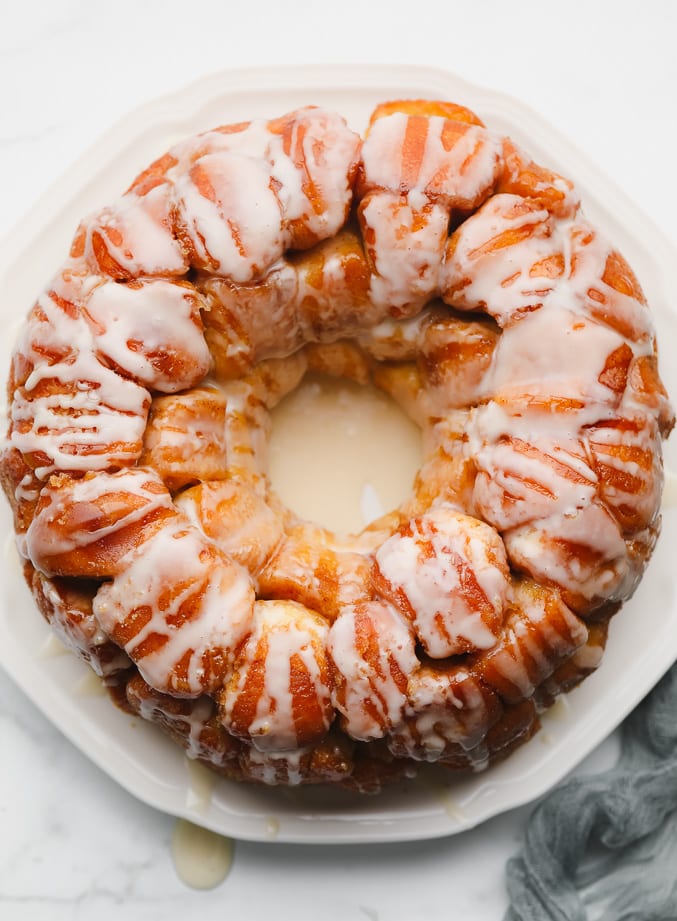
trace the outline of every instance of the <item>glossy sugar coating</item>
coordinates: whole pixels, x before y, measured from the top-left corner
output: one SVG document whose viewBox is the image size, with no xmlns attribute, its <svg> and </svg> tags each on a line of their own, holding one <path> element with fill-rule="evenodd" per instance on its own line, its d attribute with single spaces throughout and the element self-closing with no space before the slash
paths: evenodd
<svg viewBox="0 0 677 921">
<path fill-rule="evenodd" d="M 13 509 L 19 550 L 37 605 L 56 633 L 106 681 L 116 702 L 165 729 L 188 753 L 231 779 L 273 784 L 332 783 L 367 793 L 413 772 L 419 762 L 437 762 L 454 770 L 480 770 L 529 738 L 538 726 L 538 712 L 598 667 L 610 617 L 635 589 L 657 539 L 662 478 L 661 443 L 674 421 L 659 375 L 651 315 L 638 282 L 620 253 L 584 218 L 574 184 L 535 162 L 462 105 L 406 99 L 378 106 L 363 140 L 336 114 L 309 106 L 276 119 L 223 126 L 179 143 L 139 175 L 120 199 L 81 222 L 68 258 L 29 313 L 15 348 L 8 385 L 11 413 L 0 478 Z M 296 516 L 270 490 L 266 454 L 271 410 L 310 370 L 373 385 L 391 395 L 422 430 L 424 458 L 407 501 L 359 533 L 344 539 Z"/>
</svg>

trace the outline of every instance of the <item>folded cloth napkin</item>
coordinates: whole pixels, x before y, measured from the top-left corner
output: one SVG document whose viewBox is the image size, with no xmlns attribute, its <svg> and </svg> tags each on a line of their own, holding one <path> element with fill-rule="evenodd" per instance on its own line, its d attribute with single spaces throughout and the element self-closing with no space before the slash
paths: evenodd
<svg viewBox="0 0 677 921">
<path fill-rule="evenodd" d="M 622 751 L 614 768 L 600 774 L 574 777 L 560 785 L 537 806 L 528 823 L 523 851 L 507 863 L 507 883 L 511 906 L 504 921 L 673 921 L 677 921 L 677 663 L 622 725 Z"/>
</svg>

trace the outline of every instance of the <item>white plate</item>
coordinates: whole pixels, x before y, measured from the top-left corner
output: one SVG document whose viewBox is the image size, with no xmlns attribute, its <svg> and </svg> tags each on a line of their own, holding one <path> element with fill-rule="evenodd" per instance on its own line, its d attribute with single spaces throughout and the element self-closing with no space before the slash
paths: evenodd
<svg viewBox="0 0 677 921">
<path fill-rule="evenodd" d="M 236 838 L 323 843 L 414 840 L 453 834 L 540 795 L 566 774 L 629 713 L 677 657 L 677 587 L 670 550 L 677 538 L 677 509 L 666 510 L 663 537 L 637 594 L 614 621 L 602 668 L 544 717 L 544 730 L 503 763 L 483 774 L 460 780 L 437 773 L 369 798 L 327 789 L 269 789 L 215 780 L 152 727 L 122 713 L 94 692 L 88 669 L 71 655 L 55 655 L 48 631 L 24 585 L 13 543 L 9 509 L 0 502 L 0 527 L 7 536 L 0 604 L 0 662 L 38 707 L 95 763 L 134 795 L 157 808 Z M 677 317 L 669 304 L 677 299 L 677 254 L 647 218 L 584 157 L 537 115 L 510 97 L 469 84 L 445 72 L 413 68 L 357 66 L 233 71 L 211 77 L 132 113 L 100 140 L 39 202 L 3 244 L 0 272 L 0 319 L 5 330 L 15 327 L 64 256 L 79 218 L 123 191 L 137 172 L 179 138 L 223 122 L 277 115 L 299 105 L 315 103 L 339 110 L 360 131 L 376 102 L 404 96 L 449 98 L 476 109 L 492 128 L 506 132 L 538 159 L 577 180 L 588 216 L 614 239 L 639 276 L 653 309 L 662 342 L 677 341 Z M 0 376 L 5 381 L 11 336 L 3 336 Z M 677 393 L 677 367 L 661 368 L 670 392 Z M 677 444 L 667 450 L 674 470 Z"/>
</svg>

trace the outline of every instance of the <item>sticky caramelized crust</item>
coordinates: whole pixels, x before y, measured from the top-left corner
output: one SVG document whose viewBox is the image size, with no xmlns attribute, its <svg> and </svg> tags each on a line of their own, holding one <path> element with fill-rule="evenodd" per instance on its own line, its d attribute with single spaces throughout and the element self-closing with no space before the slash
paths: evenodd
<svg viewBox="0 0 677 921">
<path fill-rule="evenodd" d="M 571 181 L 535 162 L 509 138 L 503 138 L 502 165 L 495 191 L 519 195 L 547 208 L 548 211 L 560 217 L 568 217 L 574 213 L 579 203 L 579 198 Z"/>
<path fill-rule="evenodd" d="M 108 678 L 128 669 L 131 663 L 127 656 L 104 632 L 94 614 L 92 604 L 99 583 L 82 580 L 58 578 L 49 579 L 26 561 L 24 571 L 25 578 L 34 595 L 38 608 L 60 641 L 88 664 L 99 678 Z"/>
<path fill-rule="evenodd" d="M 205 696 L 194 699 L 179 698 L 161 693 L 148 684 L 137 674 L 128 681 L 125 688 L 126 698 L 133 712 L 145 719 L 157 724 L 185 748 L 189 757 L 197 759 L 219 768 L 231 767 L 235 770 L 242 747 L 238 741 L 225 731 L 218 720 L 214 700 Z"/>
<path fill-rule="evenodd" d="M 322 613 L 330 622 L 347 606 L 368 600 L 372 594 L 369 579 L 372 564 L 370 555 L 359 552 L 340 542 L 326 529 L 302 522 L 290 526 L 282 543 L 259 575 L 259 589 L 262 597 L 272 599 L 290 599 Z"/>
<path fill-rule="evenodd" d="M 28 465 L 21 454 L 17 449 L 6 446 L 0 455 L 0 484 L 13 512 L 14 528 L 17 535 L 24 535 L 35 515 L 35 511 L 39 498 L 42 484 L 35 475 L 33 468 Z"/>
<path fill-rule="evenodd" d="M 408 115 L 429 116 L 438 116 L 452 121 L 477 125 L 484 127 L 484 124 L 476 114 L 469 109 L 459 104 L 442 100 L 406 99 L 401 99 L 379 104 L 370 116 L 369 126 L 371 127 L 377 119 L 400 113 Z"/>
<path fill-rule="evenodd" d="M 584 623 L 565 606 L 558 592 L 527 581 L 515 581 L 512 588 L 512 599 L 502 633 L 494 647 L 471 657 L 469 664 L 473 671 L 506 702 L 515 703 L 532 696 L 534 692 L 556 669 L 559 662 L 570 658 L 588 639 L 588 630 Z"/>
<path fill-rule="evenodd" d="M 180 394 L 157 396 L 152 402 L 139 463 L 157 471 L 169 490 L 173 492 L 188 485 L 207 480 L 216 480 L 223 477 L 226 465 L 225 421 L 226 417 L 226 400 L 217 388 L 199 387 Z"/>
<path fill-rule="evenodd" d="M 25 576 L 40 611 L 61 639 L 102 678 L 116 704 L 167 732 L 188 754 L 229 779 L 269 785 L 331 784 L 370 794 L 432 762 L 455 771 L 478 771 L 507 756 L 539 730 L 539 713 L 599 667 L 612 614 L 634 593 L 661 530 L 662 442 L 674 426 L 674 414 L 660 377 L 652 315 L 639 280 L 615 245 L 584 217 L 574 184 L 499 133 L 461 103 L 406 98 L 377 105 L 361 138 L 338 114 L 310 106 L 274 118 L 225 124 L 178 143 L 137 175 L 125 193 L 80 222 L 67 258 L 27 313 L 9 366 L 7 441 L 0 454 L 0 483 L 9 501 Z M 311 371 L 379 388 L 421 429 L 423 459 L 407 499 L 356 534 L 341 537 L 285 507 L 270 486 L 267 457 L 271 411 Z"/>
<path fill-rule="evenodd" d="M 199 527 L 203 534 L 248 571 L 255 580 L 284 538 L 284 523 L 277 511 L 244 480 L 233 477 L 225 480 L 205 481 L 183 492 L 177 500 L 177 506 L 189 519 Z"/>
<path fill-rule="evenodd" d="M 471 751 L 477 747 L 500 717 L 503 709 L 497 696 L 470 671 L 461 665 L 449 665 L 423 664 L 409 680 L 407 690 L 407 704 L 403 720 L 393 728 L 388 738 L 388 745 L 392 753 L 398 757 L 406 756 L 418 761 L 436 762 L 457 751 L 459 746 L 466 751 Z"/>
</svg>

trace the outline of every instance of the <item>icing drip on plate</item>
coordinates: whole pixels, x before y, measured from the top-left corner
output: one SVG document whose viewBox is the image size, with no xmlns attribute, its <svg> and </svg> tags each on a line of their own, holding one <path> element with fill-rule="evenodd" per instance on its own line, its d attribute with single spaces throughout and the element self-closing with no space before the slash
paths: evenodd
<svg viewBox="0 0 677 921">
<path fill-rule="evenodd" d="M 195 825 L 183 819 L 179 819 L 175 824 L 171 840 L 171 854 L 177 874 L 182 881 L 191 888 L 203 890 L 216 888 L 228 875 L 232 866 L 234 851 L 233 841 L 207 829 Z"/>
</svg>

